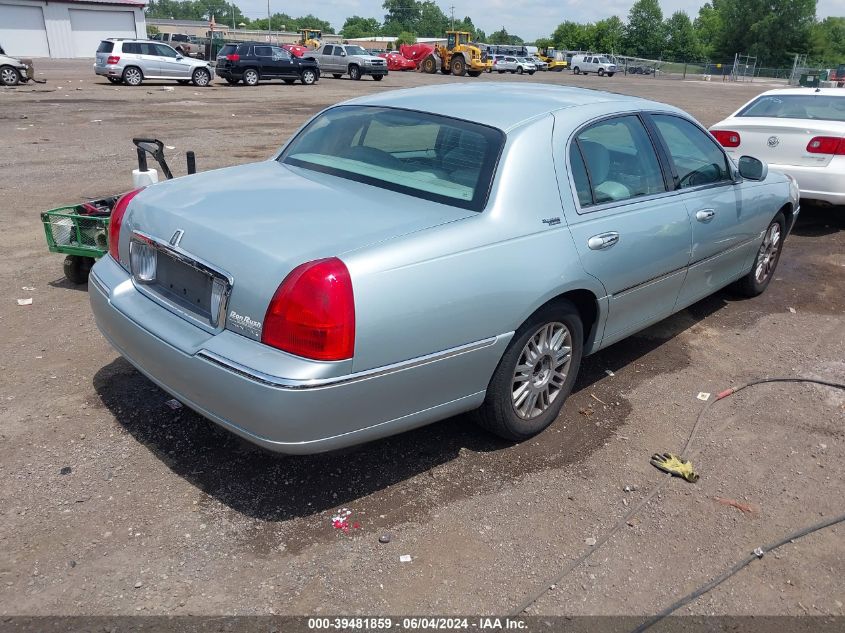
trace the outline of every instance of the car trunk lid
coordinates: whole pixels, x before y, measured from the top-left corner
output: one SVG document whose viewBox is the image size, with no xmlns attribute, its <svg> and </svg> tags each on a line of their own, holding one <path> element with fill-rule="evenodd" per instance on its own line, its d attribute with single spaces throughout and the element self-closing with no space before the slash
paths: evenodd
<svg viewBox="0 0 845 633">
<path fill-rule="evenodd" d="M 808 143 L 814 138 L 821 136 L 843 137 L 842 123 L 805 119 L 792 119 L 759 117 L 742 117 L 718 126 L 718 129 L 734 130 L 740 134 L 740 146 L 727 150 L 736 156 L 748 154 L 772 164 L 798 166 L 828 166 L 833 155 L 807 152 Z"/>
<path fill-rule="evenodd" d="M 287 274 L 298 265 L 308 261 L 335 256 L 370 245 L 452 221 L 474 216 L 474 212 L 422 200 L 343 179 L 269 161 L 203 173 L 154 185 L 135 198 L 125 221 L 136 241 L 148 238 L 165 251 L 172 250 L 177 256 L 163 259 L 162 278 L 143 285 L 143 291 L 176 313 L 212 330 L 222 326 L 259 340 L 261 323 L 272 295 Z M 226 289 L 214 287 L 215 279 L 220 283 L 229 280 L 232 285 L 225 319 L 216 324 L 209 317 L 217 305 L 211 294 Z M 179 261 L 182 254 L 192 261 Z"/>
</svg>

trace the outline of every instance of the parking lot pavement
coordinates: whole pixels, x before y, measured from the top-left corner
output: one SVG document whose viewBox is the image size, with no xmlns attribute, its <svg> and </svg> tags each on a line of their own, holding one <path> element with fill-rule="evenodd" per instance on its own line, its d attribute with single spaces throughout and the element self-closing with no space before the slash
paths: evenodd
<svg viewBox="0 0 845 633">
<path fill-rule="evenodd" d="M 89 62 L 36 61 L 47 84 L 0 90 L 0 173 L 4 246 L 0 259 L 0 548 L 0 614 L 488 613 L 505 611 L 585 550 L 660 480 L 648 459 L 653 452 L 679 451 L 702 404 L 695 396 L 762 376 L 795 374 L 844 380 L 845 211 L 807 207 L 784 250 L 775 280 L 763 296 L 743 301 L 724 291 L 586 360 L 575 391 L 553 426 L 534 440 L 511 446 L 486 434 L 461 417 L 351 450 L 307 457 L 275 456 L 246 444 L 185 409 L 171 410 L 167 396 L 114 353 L 95 329 L 85 289 L 63 281 L 60 256 L 47 252 L 38 214 L 46 208 L 131 188 L 132 136 L 153 135 L 165 141 L 175 173 L 184 174 L 184 150 L 195 150 L 201 171 L 265 158 L 318 109 L 359 94 L 450 81 L 546 81 L 629 93 L 674 103 L 711 125 L 768 86 L 626 78 L 575 77 L 567 73 L 464 78 L 392 73 L 384 82 L 322 79 L 317 86 L 197 87 L 153 83 L 130 89 L 94 79 Z M 674 481 L 623 530 L 534 605 L 534 612 L 554 614 L 652 614 L 748 554 L 755 547 L 843 510 L 845 448 L 844 395 L 812 385 L 765 385 L 715 404 L 699 435 L 698 484 Z M 843 614 L 844 527 L 811 535 L 756 563 L 682 611 L 697 614 Z M 351 511 L 349 532 L 333 529 L 332 518 L 343 507 Z M 717 497 L 750 505 L 749 513 L 716 501 Z M 18 306 L 15 299 L 32 297 L 32 306 Z"/>
</svg>

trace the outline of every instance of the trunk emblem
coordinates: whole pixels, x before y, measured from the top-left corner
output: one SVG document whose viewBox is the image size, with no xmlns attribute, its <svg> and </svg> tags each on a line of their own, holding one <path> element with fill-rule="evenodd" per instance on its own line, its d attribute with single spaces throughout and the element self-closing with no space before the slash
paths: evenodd
<svg viewBox="0 0 845 633">
<path fill-rule="evenodd" d="M 778 137 L 776 136 L 770 136 L 767 141 L 767 145 L 771 148 L 777 147 L 778 146 L 780 141 Z"/>
<path fill-rule="evenodd" d="M 178 229 L 174 233 L 170 239 L 169 244 L 174 247 L 178 247 L 184 234 L 184 230 Z"/>
</svg>

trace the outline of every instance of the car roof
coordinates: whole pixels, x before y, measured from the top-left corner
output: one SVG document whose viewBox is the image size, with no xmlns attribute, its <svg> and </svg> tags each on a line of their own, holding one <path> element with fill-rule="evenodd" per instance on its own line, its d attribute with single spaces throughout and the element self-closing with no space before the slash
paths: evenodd
<svg viewBox="0 0 845 633">
<path fill-rule="evenodd" d="M 345 104 L 356 105 L 373 105 L 402 108 L 464 119 L 484 124 L 507 131 L 539 116 L 562 109 L 613 102 L 629 105 L 635 104 L 642 109 L 675 110 L 664 104 L 631 96 L 589 89 L 546 84 L 519 84 L 508 82 L 486 82 L 482 84 L 446 84 L 379 93 L 350 100 Z"/>
<path fill-rule="evenodd" d="M 810 95 L 814 94 L 832 96 L 840 96 L 845 97 L 845 91 L 840 88 L 823 88 L 799 87 L 797 88 L 773 89 L 760 94 L 751 101 L 753 101 L 762 96 L 775 95 Z"/>
</svg>

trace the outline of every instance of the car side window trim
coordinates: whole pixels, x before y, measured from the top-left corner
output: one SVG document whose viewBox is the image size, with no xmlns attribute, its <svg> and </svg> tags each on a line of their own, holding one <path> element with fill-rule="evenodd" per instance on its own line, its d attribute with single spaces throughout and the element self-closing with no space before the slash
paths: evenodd
<svg viewBox="0 0 845 633">
<path fill-rule="evenodd" d="M 668 147 L 665 140 L 659 131 L 653 118 L 654 115 L 673 117 L 688 122 L 701 131 L 722 155 L 728 169 L 729 175 L 733 173 L 733 163 L 722 147 L 702 125 L 692 119 L 673 112 L 652 111 L 643 113 L 648 129 L 652 130 L 657 143 L 665 154 L 671 174 L 673 189 L 679 192 L 699 191 L 716 187 L 733 186 L 737 182 L 731 177 L 715 182 L 683 188 L 680 187 L 680 178 Z"/>
<path fill-rule="evenodd" d="M 666 183 L 668 166 L 662 154 L 662 148 L 658 149 L 658 139 L 654 138 L 649 125 L 644 119 L 644 111 L 631 111 L 611 114 L 593 119 L 576 129 L 572 134 L 564 149 L 564 159 L 576 212 L 579 216 L 647 201 L 676 195 L 680 192 L 671 188 L 671 183 Z M 586 169 L 590 183 L 591 193 L 594 203 L 584 208 L 578 199 L 570 158 L 570 144 L 578 142 L 578 135 L 594 125 L 610 120 L 628 116 L 633 116 L 639 119 L 644 128 L 659 165 L 666 190 L 654 194 L 600 203 L 595 203 L 591 172 L 578 144 L 578 150 Z"/>
</svg>

